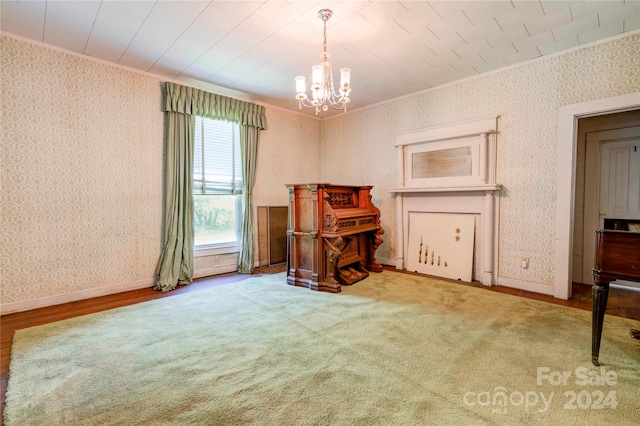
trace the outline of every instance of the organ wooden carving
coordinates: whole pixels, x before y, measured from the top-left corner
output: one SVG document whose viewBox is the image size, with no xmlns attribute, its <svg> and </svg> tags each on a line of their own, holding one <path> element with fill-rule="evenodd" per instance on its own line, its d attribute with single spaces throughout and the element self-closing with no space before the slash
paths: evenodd
<svg viewBox="0 0 640 426">
<path fill-rule="evenodd" d="M 370 271 L 381 272 L 383 268 L 376 260 L 375 253 L 382 241 L 381 235 L 385 232 L 380 225 L 380 212 L 371 201 L 370 186 L 348 186 L 323 183 L 286 185 L 289 191 L 289 209 L 287 237 L 287 282 L 291 285 L 301 286 L 320 291 L 341 292 L 341 285 L 350 285 L 367 277 Z"/>
</svg>

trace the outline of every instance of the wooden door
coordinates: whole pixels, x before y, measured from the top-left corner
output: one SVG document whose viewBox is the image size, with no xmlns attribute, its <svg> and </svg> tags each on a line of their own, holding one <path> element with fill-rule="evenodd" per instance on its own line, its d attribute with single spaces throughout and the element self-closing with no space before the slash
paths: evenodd
<svg viewBox="0 0 640 426">
<path fill-rule="evenodd" d="M 601 148 L 600 210 L 599 214 L 600 224 L 606 218 L 629 219 L 636 219 L 639 213 L 640 177 L 640 140 L 634 139 L 624 141 L 604 143 Z"/>
</svg>

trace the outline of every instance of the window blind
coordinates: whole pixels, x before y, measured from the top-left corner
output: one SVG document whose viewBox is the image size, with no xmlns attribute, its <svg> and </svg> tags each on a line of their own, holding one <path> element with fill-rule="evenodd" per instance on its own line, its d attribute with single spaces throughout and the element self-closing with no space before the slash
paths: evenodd
<svg viewBox="0 0 640 426">
<path fill-rule="evenodd" d="M 224 195 L 241 194 L 243 189 L 242 171 L 239 130 L 238 124 L 199 117 L 196 117 L 194 137 L 194 165 L 193 186 L 194 194 L 213 194 Z"/>
</svg>

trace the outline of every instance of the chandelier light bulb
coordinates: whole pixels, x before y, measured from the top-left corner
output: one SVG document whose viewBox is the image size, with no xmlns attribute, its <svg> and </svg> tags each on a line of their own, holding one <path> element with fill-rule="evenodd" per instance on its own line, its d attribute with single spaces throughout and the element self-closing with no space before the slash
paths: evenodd
<svg viewBox="0 0 640 426">
<path fill-rule="evenodd" d="M 303 76 L 298 76 L 295 78 L 296 84 L 296 92 L 298 93 L 302 93 L 306 92 L 306 88 L 305 77 Z"/>
<path fill-rule="evenodd" d="M 322 111 L 328 111 L 329 107 L 339 110 L 342 109 L 346 112 L 347 103 L 350 102 L 349 95 L 351 91 L 350 83 L 351 69 L 347 68 L 340 69 L 340 84 L 336 92 L 334 85 L 333 74 L 329 53 L 327 51 L 326 23 L 332 16 L 332 11 L 328 9 L 322 9 L 318 12 L 318 16 L 323 22 L 323 50 L 320 56 L 321 64 L 312 66 L 311 89 L 311 100 L 306 93 L 305 77 L 299 76 L 295 78 L 296 84 L 296 94 L 295 98 L 299 101 L 299 109 L 303 106 L 308 107 L 315 108 L 317 114 Z"/>
<path fill-rule="evenodd" d="M 341 87 L 348 86 L 349 86 L 350 82 L 350 75 L 351 69 L 349 68 L 342 68 L 341 70 L 340 68 L 341 78 Z"/>
<path fill-rule="evenodd" d="M 314 65 L 312 68 L 312 81 L 314 86 L 318 84 L 318 86 L 322 84 L 323 76 L 323 69 L 322 65 Z"/>
</svg>

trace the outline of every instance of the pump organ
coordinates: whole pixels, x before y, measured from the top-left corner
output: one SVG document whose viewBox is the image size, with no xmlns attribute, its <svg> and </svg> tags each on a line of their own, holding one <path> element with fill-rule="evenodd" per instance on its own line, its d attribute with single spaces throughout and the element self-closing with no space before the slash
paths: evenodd
<svg viewBox="0 0 640 426">
<path fill-rule="evenodd" d="M 356 186 L 334 185 L 326 183 L 286 185 L 289 192 L 288 227 L 287 234 L 287 282 L 291 285 L 302 286 L 315 290 L 331 292 L 341 292 L 341 285 L 350 285 L 367 277 L 370 272 L 381 272 L 383 268 L 376 260 L 375 253 L 382 241 L 381 236 L 384 232 L 380 224 L 380 214 L 378 208 L 371 201 L 371 186 Z"/>
</svg>

